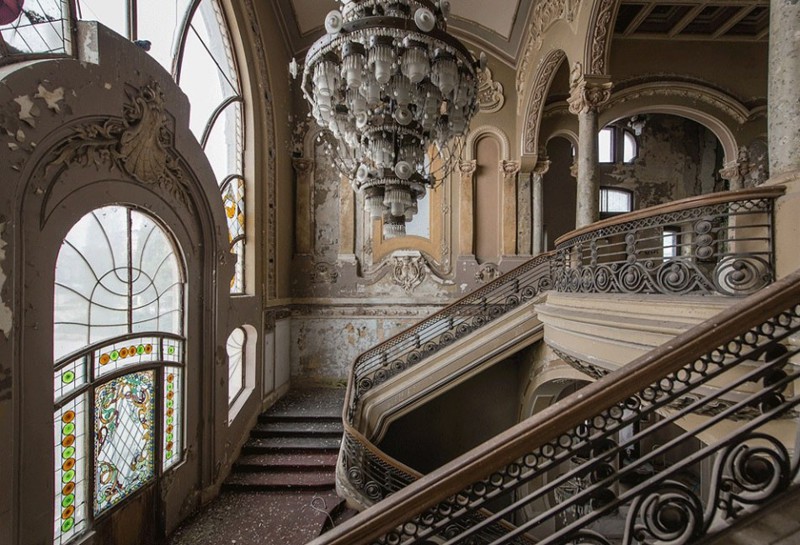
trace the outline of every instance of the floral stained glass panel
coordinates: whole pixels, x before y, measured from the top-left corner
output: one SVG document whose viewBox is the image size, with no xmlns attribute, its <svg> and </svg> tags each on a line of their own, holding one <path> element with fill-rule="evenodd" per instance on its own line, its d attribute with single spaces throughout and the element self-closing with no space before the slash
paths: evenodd
<svg viewBox="0 0 800 545">
<path fill-rule="evenodd" d="M 155 476 L 155 371 L 142 371 L 111 380 L 95 389 L 95 467 L 94 514 L 99 515 L 141 488 Z"/>
<path fill-rule="evenodd" d="M 182 398 L 183 394 L 182 369 L 175 367 L 167 367 L 163 370 L 165 375 L 164 402 L 163 466 L 164 471 L 180 462 L 183 443 Z"/>
</svg>

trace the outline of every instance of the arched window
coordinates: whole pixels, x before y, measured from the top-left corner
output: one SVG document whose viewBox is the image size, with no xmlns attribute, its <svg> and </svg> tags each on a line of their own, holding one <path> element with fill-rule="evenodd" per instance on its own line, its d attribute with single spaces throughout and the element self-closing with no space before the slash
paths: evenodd
<svg viewBox="0 0 800 545">
<path fill-rule="evenodd" d="M 184 434 L 184 276 L 183 266 L 171 237 L 149 216 L 126 206 L 110 206 L 95 210 L 77 222 L 66 236 L 56 261 L 54 316 L 54 458 L 55 500 L 54 545 L 66 544 L 92 528 L 93 521 L 133 495 L 183 459 Z"/>
<path fill-rule="evenodd" d="M 632 163 L 638 154 L 638 145 L 635 135 L 628 129 L 613 125 L 602 128 L 598 135 L 598 161 L 601 163 Z"/>
<path fill-rule="evenodd" d="M 190 127 L 206 153 L 218 182 L 228 221 L 231 250 L 236 256 L 235 274 L 231 281 L 231 294 L 245 294 L 245 246 L 247 241 L 246 186 L 243 161 L 245 144 L 244 101 L 239 68 L 228 22 L 218 0 L 76 0 L 78 18 L 99 21 L 146 48 L 155 59 L 171 73 L 191 102 Z"/>
</svg>

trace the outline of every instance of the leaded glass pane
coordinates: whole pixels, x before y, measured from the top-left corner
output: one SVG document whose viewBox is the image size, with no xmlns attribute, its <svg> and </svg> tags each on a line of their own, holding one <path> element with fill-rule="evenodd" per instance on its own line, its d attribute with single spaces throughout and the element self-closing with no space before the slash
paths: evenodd
<svg viewBox="0 0 800 545">
<path fill-rule="evenodd" d="M 234 276 L 231 280 L 230 291 L 233 294 L 239 294 L 244 293 L 244 288 L 245 284 L 244 277 L 245 244 L 243 239 L 233 244 L 231 251 L 236 257 Z"/>
<path fill-rule="evenodd" d="M 2 11 L 0 11 L 0 57 L 18 54 L 40 53 L 47 54 L 63 54 L 68 53 L 70 40 L 66 2 L 62 0 L 35 0 L 24 3 L 21 0 L 17 2 L 4 2 Z"/>
<path fill-rule="evenodd" d="M 229 335 L 226 346 L 228 358 L 229 390 L 229 404 L 233 401 L 240 392 L 244 386 L 244 378 L 243 374 L 244 368 L 244 349 L 246 336 L 244 330 L 237 328 Z"/>
<path fill-rule="evenodd" d="M 159 347 L 160 338 L 153 336 L 129 339 L 109 344 L 95 351 L 93 364 L 95 376 L 100 377 L 116 372 L 125 367 L 151 362 L 156 362 L 160 360 Z"/>
<path fill-rule="evenodd" d="M 87 409 L 86 402 L 87 396 L 84 394 L 73 399 L 54 411 L 54 462 L 55 490 L 54 545 L 65 544 L 88 529 L 86 498 L 85 494 L 87 469 L 86 448 Z"/>
<path fill-rule="evenodd" d="M 183 440 L 183 408 L 182 404 L 183 394 L 183 374 L 181 368 L 173 367 L 167 367 L 163 370 L 165 374 L 164 405 L 163 466 L 165 470 L 175 465 L 182 458 Z"/>
<path fill-rule="evenodd" d="M 170 339 L 168 338 L 163 340 L 163 348 L 162 359 L 166 361 L 179 363 L 183 363 L 183 341 L 176 339 Z"/>
<path fill-rule="evenodd" d="M 228 86 L 235 94 L 239 94 L 239 86 L 238 77 L 234 55 L 225 21 L 220 8 L 216 0 L 202 0 L 195 14 L 191 24 L 192 29 L 208 50 L 218 70 L 216 73 L 221 86 Z"/>
<path fill-rule="evenodd" d="M 88 381 L 86 363 L 86 357 L 82 356 L 77 359 L 61 367 L 54 375 L 54 385 L 55 401 L 59 402 L 82 386 L 86 385 Z"/>
<path fill-rule="evenodd" d="M 98 515 L 138 490 L 155 476 L 155 402 L 156 396 L 154 371 L 142 371 L 111 380 L 95 389 L 95 446 L 94 451 L 95 459 L 94 513 Z"/>
<path fill-rule="evenodd" d="M 211 164 L 218 182 L 221 183 L 228 175 L 240 173 L 242 157 L 241 148 L 241 102 L 234 102 L 226 106 L 217 117 L 205 143 L 204 150 Z"/>
</svg>

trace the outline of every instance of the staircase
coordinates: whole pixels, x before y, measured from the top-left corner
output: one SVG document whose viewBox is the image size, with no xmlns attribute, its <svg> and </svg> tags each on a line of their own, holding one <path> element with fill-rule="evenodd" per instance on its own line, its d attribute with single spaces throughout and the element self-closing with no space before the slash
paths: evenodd
<svg viewBox="0 0 800 545">
<path fill-rule="evenodd" d="M 222 489 L 221 495 L 176 531 L 168 541 L 168 545 L 229 545 L 302 545 L 354 514 L 337 495 L 335 489 L 335 468 L 343 431 L 341 420 L 344 391 L 340 389 L 315 388 L 292 390 L 260 417 Z"/>
<path fill-rule="evenodd" d="M 235 463 L 231 474 L 222 487 L 227 490 L 252 491 L 277 491 L 284 490 L 329 491 L 335 489 L 335 467 L 343 430 L 340 416 L 320 414 L 297 414 L 268 411 L 260 416 L 257 426 L 251 431 L 250 439 L 242 449 L 242 455 Z"/>
</svg>

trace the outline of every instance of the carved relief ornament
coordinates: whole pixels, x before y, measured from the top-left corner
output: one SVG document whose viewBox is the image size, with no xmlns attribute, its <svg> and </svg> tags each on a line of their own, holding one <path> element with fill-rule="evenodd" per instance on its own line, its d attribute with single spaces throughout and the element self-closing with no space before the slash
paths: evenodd
<svg viewBox="0 0 800 545">
<path fill-rule="evenodd" d="M 398 285 L 403 288 L 405 292 L 410 294 L 416 287 L 422 283 L 425 278 L 425 274 L 426 260 L 421 256 L 396 256 L 392 258 L 391 278 L 394 284 Z"/>
<path fill-rule="evenodd" d="M 589 72 L 593 74 L 604 74 L 606 71 L 606 59 L 611 33 L 612 20 L 614 19 L 614 12 L 620 3 L 615 0 L 602 0 L 593 16 L 592 22 L 589 27 L 590 37 L 590 47 L 587 53 L 587 61 L 589 68 Z"/>
<path fill-rule="evenodd" d="M 497 265 L 493 263 L 483 263 L 475 274 L 475 280 L 480 284 L 484 284 L 492 281 L 500 277 L 502 273 Z"/>
<path fill-rule="evenodd" d="M 534 6 L 531 18 L 532 21 L 528 28 L 528 39 L 517 76 L 517 92 L 521 93 L 524 87 L 524 78 L 526 74 L 534 52 L 540 50 L 543 43 L 544 34 L 557 20 L 564 20 L 568 23 L 573 22 L 582 0 L 542 0 Z"/>
<path fill-rule="evenodd" d="M 536 72 L 534 79 L 536 85 L 529 101 L 524 128 L 524 153 L 529 154 L 535 154 L 537 150 L 540 124 L 544 102 L 552 80 L 558 67 L 566 56 L 563 51 L 555 50 L 542 60 Z"/>
<path fill-rule="evenodd" d="M 505 102 L 505 98 L 503 94 L 504 89 L 502 84 L 493 80 L 493 74 L 488 67 L 478 72 L 478 99 L 481 112 L 488 113 L 494 113 L 502 109 Z"/>
<path fill-rule="evenodd" d="M 568 99 L 569 109 L 571 113 L 576 114 L 590 112 L 596 112 L 600 106 L 610 99 L 612 83 L 604 76 L 589 76 L 583 73 L 582 67 L 580 63 L 576 62 L 573 67 L 570 77 L 570 95 Z"/>
<path fill-rule="evenodd" d="M 459 161 L 459 170 L 462 177 L 467 177 L 472 176 L 475 172 L 477 168 L 477 160 L 467 160 L 465 161 Z"/>
<path fill-rule="evenodd" d="M 104 164 L 128 174 L 144 185 L 158 185 L 167 191 L 181 204 L 186 205 L 188 201 L 187 182 L 183 171 L 179 165 L 178 156 L 173 146 L 173 134 L 165 108 L 164 96 L 158 83 L 154 81 L 142 88 L 126 91 L 129 101 L 124 105 L 122 118 L 110 118 L 101 123 L 88 123 L 75 127 L 72 134 L 53 150 L 54 158 L 48 163 L 47 168 L 78 164 L 84 166 L 92 164 L 99 166 Z"/>
</svg>

